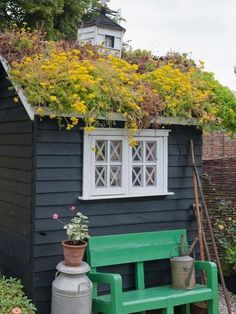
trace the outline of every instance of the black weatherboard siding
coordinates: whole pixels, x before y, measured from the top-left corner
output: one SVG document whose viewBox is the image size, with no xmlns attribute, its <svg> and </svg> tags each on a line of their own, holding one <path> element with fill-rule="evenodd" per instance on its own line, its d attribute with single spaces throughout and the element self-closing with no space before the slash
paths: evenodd
<svg viewBox="0 0 236 314">
<path fill-rule="evenodd" d="M 172 196 L 164 197 L 151 197 L 88 201 L 78 201 L 78 196 L 82 194 L 83 132 L 78 130 L 66 131 L 59 131 L 55 121 L 45 119 L 37 124 L 36 145 L 36 168 L 35 246 L 34 250 L 35 264 L 35 300 L 40 314 L 50 313 L 51 283 L 55 275 L 55 266 L 62 258 L 60 241 L 65 238 L 65 233 L 59 223 L 51 219 L 52 214 L 56 212 L 67 222 L 70 216 L 69 207 L 76 204 L 81 211 L 89 216 L 90 224 L 90 235 L 97 235 L 139 232 L 184 228 L 188 228 L 190 241 L 196 235 L 196 228 L 192 214 L 193 194 L 192 171 L 190 166 L 189 145 L 189 139 L 194 139 L 197 163 L 201 164 L 201 132 L 193 127 L 182 126 L 168 127 L 172 130 L 169 136 L 169 191 L 176 193 Z M 156 275 L 156 269 L 166 269 L 166 263 L 161 262 L 158 266 L 153 263 L 147 263 L 147 285 L 166 281 L 167 273 L 163 271 Z M 133 286 L 132 265 L 123 265 L 112 271 L 121 271 L 126 289 Z"/>
<path fill-rule="evenodd" d="M 50 314 L 51 284 L 55 275 L 55 268 L 58 262 L 62 260 L 62 249 L 60 243 L 66 236 L 62 226 L 51 218 L 52 214 L 56 212 L 66 223 L 70 217 L 69 207 L 76 204 L 81 211 L 89 216 L 91 236 L 185 228 L 189 230 L 189 241 L 196 236 L 196 226 L 193 219 L 192 206 L 194 202 L 193 193 L 192 172 L 189 153 L 189 139 L 194 139 L 196 151 L 196 159 L 201 169 L 201 131 L 194 127 L 182 126 L 171 126 L 168 144 L 169 183 L 168 188 L 175 194 L 167 197 L 150 197 L 85 201 L 79 201 L 77 197 L 82 194 L 83 134 L 81 130 L 75 129 L 71 131 L 59 130 L 57 122 L 46 118 L 41 121 L 37 117 L 35 122 L 31 122 L 21 102 L 15 103 L 13 99 L 16 92 L 9 90 L 9 82 L 2 67 L 0 65 L 0 269 L 1 273 L 22 278 L 27 294 L 32 298 L 38 308 L 38 314 Z M 163 261 L 157 264 L 154 262 L 146 263 L 146 286 L 164 283 L 169 277 L 167 270 L 169 264 Z M 133 270 L 133 265 L 123 265 L 113 268 L 113 272 L 118 272 L 122 273 L 125 289 L 134 287 Z"/>
<path fill-rule="evenodd" d="M 31 233 L 32 225 L 31 221 L 32 215 L 32 169 L 33 165 L 32 160 L 33 151 L 32 146 L 33 141 L 32 130 L 32 124 L 21 102 L 15 103 L 13 99 L 15 95 L 15 90 L 9 90 L 10 83 L 6 78 L 6 73 L 0 65 L 0 269 L 1 273 L 21 278 L 27 293 L 32 297 L 31 272 Z"/>
</svg>

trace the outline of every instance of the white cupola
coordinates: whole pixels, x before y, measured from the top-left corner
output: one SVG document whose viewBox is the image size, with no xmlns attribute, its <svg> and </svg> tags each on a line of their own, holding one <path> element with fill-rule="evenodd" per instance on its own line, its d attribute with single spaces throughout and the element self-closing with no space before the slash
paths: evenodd
<svg viewBox="0 0 236 314">
<path fill-rule="evenodd" d="M 121 58 L 121 53 L 123 40 L 123 36 L 125 32 L 125 29 L 117 23 L 107 16 L 107 14 L 112 14 L 116 12 L 111 10 L 105 5 L 101 5 L 100 11 L 98 16 L 88 21 L 84 22 L 78 30 L 78 37 L 77 39 L 80 44 L 87 43 L 91 43 L 92 45 L 96 45 L 102 47 L 102 49 L 107 50 L 111 53 Z"/>
</svg>

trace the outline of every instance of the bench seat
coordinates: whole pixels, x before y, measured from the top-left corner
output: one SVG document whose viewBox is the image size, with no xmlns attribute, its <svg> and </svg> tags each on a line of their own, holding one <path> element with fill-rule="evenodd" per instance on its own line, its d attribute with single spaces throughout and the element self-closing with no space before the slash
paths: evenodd
<svg viewBox="0 0 236 314">
<path fill-rule="evenodd" d="M 140 311 L 159 309 L 165 308 L 169 305 L 178 306 L 186 303 L 186 300 L 189 300 L 189 303 L 212 299 L 212 290 L 205 286 L 197 284 L 195 289 L 189 290 L 181 290 L 173 289 L 170 285 L 166 286 L 150 288 L 139 290 L 128 291 L 122 293 L 122 301 L 123 313 L 134 313 L 137 309 L 137 305 Z M 109 307 L 111 303 L 111 294 L 105 295 L 93 298 L 93 301 L 97 311 L 102 310 L 106 307 Z"/>
</svg>

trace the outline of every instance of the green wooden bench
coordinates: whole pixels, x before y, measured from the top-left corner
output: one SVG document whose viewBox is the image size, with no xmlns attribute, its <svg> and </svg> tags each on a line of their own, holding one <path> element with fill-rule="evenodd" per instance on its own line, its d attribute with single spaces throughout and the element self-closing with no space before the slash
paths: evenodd
<svg viewBox="0 0 236 314">
<path fill-rule="evenodd" d="M 155 309 L 162 309 L 162 313 L 167 314 L 173 314 L 175 306 L 182 305 L 182 314 L 190 314 L 190 303 L 207 300 L 208 302 L 208 314 L 218 314 L 218 296 L 217 273 L 217 268 L 215 264 L 211 262 L 206 262 L 196 261 L 195 266 L 197 270 L 202 270 L 206 271 L 207 277 L 207 286 L 199 284 L 192 290 L 180 290 L 174 289 L 169 285 L 149 288 L 145 288 L 144 275 L 144 262 L 155 260 L 168 259 L 172 249 L 173 255 L 178 256 L 181 234 L 184 234 L 186 240 L 186 230 L 173 230 L 167 231 L 140 233 L 90 237 L 87 252 L 87 262 L 91 265 L 91 270 L 89 276 L 94 284 L 93 299 L 93 312 L 116 314 L 120 314 L 142 312 Z M 104 273 L 97 271 L 97 267 L 125 264 L 128 263 L 135 263 L 135 281 L 136 289 L 132 291 L 123 292 L 122 288 L 122 278 L 120 274 Z M 110 292 L 105 295 L 98 295 L 97 288 L 98 283 L 110 284 Z"/>
</svg>

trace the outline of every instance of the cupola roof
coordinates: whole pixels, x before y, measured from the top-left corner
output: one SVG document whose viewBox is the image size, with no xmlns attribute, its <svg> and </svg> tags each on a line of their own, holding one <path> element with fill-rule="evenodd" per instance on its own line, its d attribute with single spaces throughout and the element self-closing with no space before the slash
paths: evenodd
<svg viewBox="0 0 236 314">
<path fill-rule="evenodd" d="M 114 11 L 112 11 L 105 7 L 101 7 L 100 12 L 99 10 L 100 14 L 98 16 L 91 19 L 87 21 L 83 22 L 83 26 L 81 27 L 87 27 L 96 25 L 97 26 L 105 27 L 123 31 L 125 31 L 125 28 L 124 28 L 109 17 L 105 14 L 114 13 Z"/>
</svg>

